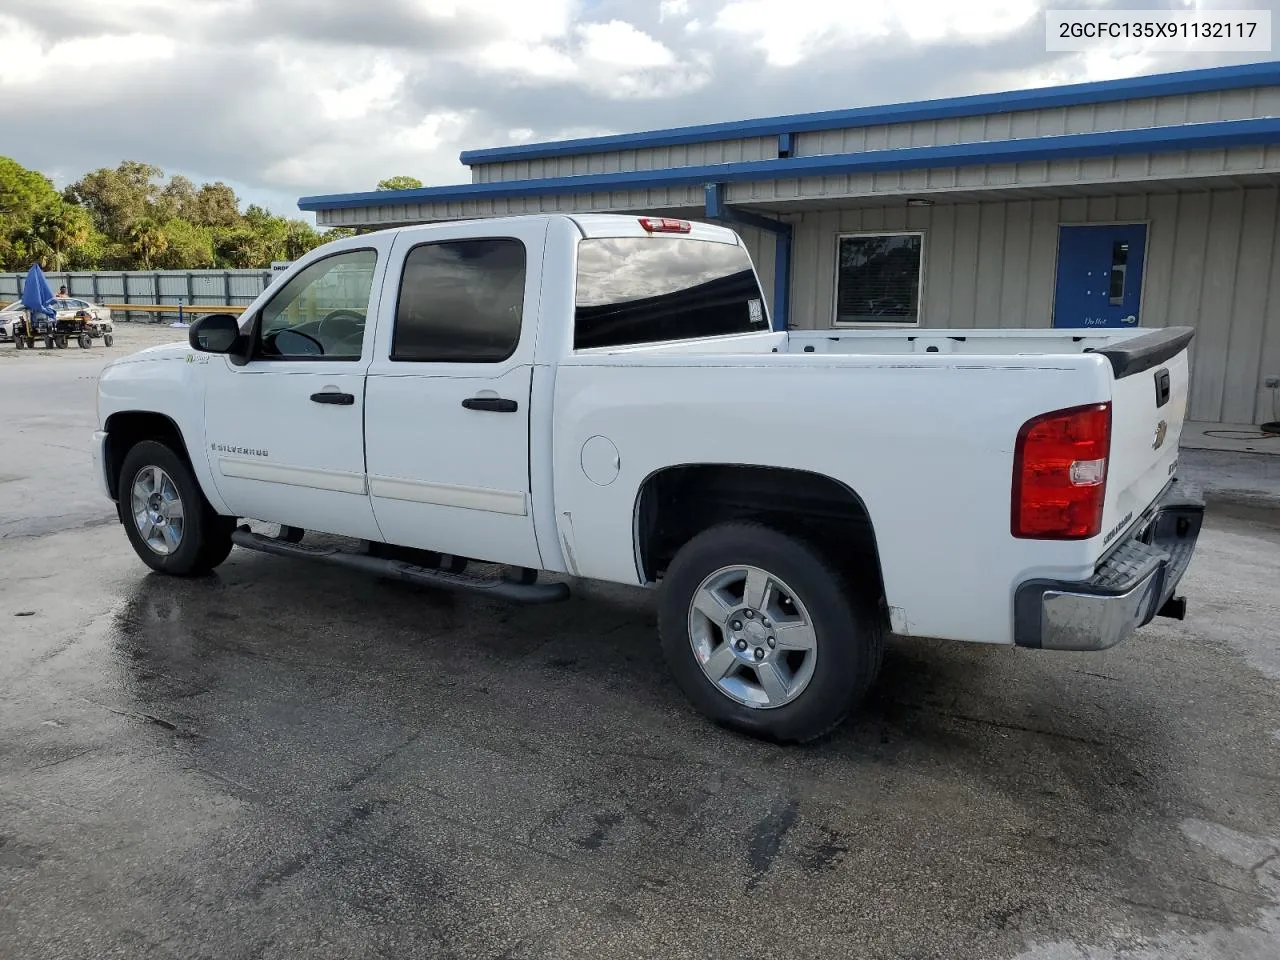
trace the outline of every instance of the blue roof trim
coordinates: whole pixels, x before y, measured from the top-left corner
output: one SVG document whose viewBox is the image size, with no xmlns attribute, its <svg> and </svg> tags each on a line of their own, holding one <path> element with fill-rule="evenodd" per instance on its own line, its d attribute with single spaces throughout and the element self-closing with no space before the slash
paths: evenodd
<svg viewBox="0 0 1280 960">
<path fill-rule="evenodd" d="M 885 124 L 950 119 L 994 113 L 1053 108 L 1280 84 L 1280 61 L 1264 62 L 1016 91 L 718 123 L 625 134 L 469 150 L 460 154 L 461 163 L 468 165 L 667 146 Z"/>
<path fill-rule="evenodd" d="M 305 197 L 299 200 L 299 209 L 306 211 L 353 209 L 410 203 L 633 190 L 730 182 L 759 181 L 894 170 L 967 166 L 994 163 L 1015 163 L 1280 143 L 1280 118 L 1260 118 L 1119 131 L 1096 132 L 999 141 L 867 151 L 858 153 L 810 156 L 567 177 L 429 187 L 400 191 L 385 191 Z"/>
</svg>

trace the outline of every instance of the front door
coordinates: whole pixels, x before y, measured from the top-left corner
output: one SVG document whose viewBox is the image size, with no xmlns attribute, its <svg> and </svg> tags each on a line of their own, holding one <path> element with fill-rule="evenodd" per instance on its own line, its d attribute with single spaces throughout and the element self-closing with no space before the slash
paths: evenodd
<svg viewBox="0 0 1280 960">
<path fill-rule="evenodd" d="M 537 324 L 545 223 L 505 224 L 501 235 L 487 238 L 466 237 L 475 227 L 458 226 L 456 238 L 438 225 L 428 233 L 407 229 L 396 237 L 387 289 L 398 291 L 396 302 L 383 304 L 382 315 L 394 321 L 379 323 L 378 344 L 367 381 L 366 450 L 371 497 L 377 522 L 389 542 L 497 563 L 541 568 L 533 521 L 530 474 L 530 410 L 533 351 Z"/>
<path fill-rule="evenodd" d="M 222 357 L 210 357 L 206 393 L 206 436 L 211 472 L 220 495 L 235 515 L 363 539 L 380 539 L 368 497 L 363 440 L 365 374 L 371 357 L 376 302 L 389 241 L 382 237 L 320 257 L 297 273 L 258 310 L 253 357 L 241 367 Z"/>
<path fill-rule="evenodd" d="M 1053 322 L 1054 327 L 1078 328 L 1083 327 L 1125 328 L 1139 326 L 1146 233 L 1146 224 L 1122 224 L 1118 225 L 1076 225 L 1060 227 L 1058 259 Z"/>
</svg>

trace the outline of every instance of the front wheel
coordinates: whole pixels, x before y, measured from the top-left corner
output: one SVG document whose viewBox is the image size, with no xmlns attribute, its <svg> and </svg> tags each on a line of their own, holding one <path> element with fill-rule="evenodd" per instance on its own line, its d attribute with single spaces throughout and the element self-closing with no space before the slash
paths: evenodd
<svg viewBox="0 0 1280 960">
<path fill-rule="evenodd" d="M 205 498 L 188 463 L 167 445 L 155 441 L 144 441 L 135 445 L 126 455 L 120 472 L 118 492 L 127 535 L 138 556 L 155 571 L 178 576 L 195 576 L 209 572 L 226 559 L 231 550 L 235 519 L 217 515 Z"/>
<path fill-rule="evenodd" d="M 805 742 L 824 735 L 845 719 L 877 676 L 884 644 L 884 630 L 873 605 L 859 594 L 819 550 L 804 541 L 757 523 L 728 523 L 700 533 L 680 550 L 664 576 L 659 605 L 659 629 L 664 653 L 678 684 L 697 709 L 718 724 L 763 738 L 785 742 Z"/>
<path fill-rule="evenodd" d="M 109 347 L 113 345 L 113 334 L 107 333 L 103 335 L 103 341 L 105 346 Z"/>
<path fill-rule="evenodd" d="M 21 336 L 17 336 L 15 339 L 15 349 L 21 350 L 25 348 L 25 339 Z"/>
<path fill-rule="evenodd" d="M 88 333 L 81 333 L 78 338 L 78 344 L 83 349 L 89 348 L 92 344 L 92 339 Z"/>
</svg>

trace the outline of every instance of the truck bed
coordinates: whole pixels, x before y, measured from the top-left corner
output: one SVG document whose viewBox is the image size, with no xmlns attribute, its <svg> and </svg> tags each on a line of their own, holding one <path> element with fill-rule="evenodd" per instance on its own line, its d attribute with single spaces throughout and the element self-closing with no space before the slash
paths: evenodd
<svg viewBox="0 0 1280 960">
<path fill-rule="evenodd" d="M 1051 329 L 942 329 L 912 328 L 908 330 L 880 329 L 789 331 L 787 339 L 787 353 L 804 353 L 870 355 L 900 355 L 932 353 L 996 356 L 1108 353 L 1124 349 L 1137 340 L 1157 342 L 1176 353 L 1187 340 L 1175 347 L 1173 341 L 1182 337 L 1182 328 L 1155 329 L 1147 328 L 1098 330 L 1094 331 Z"/>
</svg>

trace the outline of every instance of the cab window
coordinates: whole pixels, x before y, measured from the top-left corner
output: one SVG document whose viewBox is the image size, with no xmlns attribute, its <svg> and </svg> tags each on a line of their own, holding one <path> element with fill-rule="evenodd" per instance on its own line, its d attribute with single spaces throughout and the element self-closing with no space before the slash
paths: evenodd
<svg viewBox="0 0 1280 960">
<path fill-rule="evenodd" d="M 344 251 L 316 261 L 303 269 L 272 297 L 261 312 L 254 358 L 274 360 L 359 360 L 361 356 L 377 258 L 376 252 L 368 249 Z"/>
<path fill-rule="evenodd" d="M 420 244 L 409 251 L 404 266 L 397 305 L 391 360 L 403 362 L 455 362 L 492 363 L 504 361 L 515 352 L 521 335 L 527 255 L 523 242 L 509 238 L 481 238 Z"/>
</svg>

